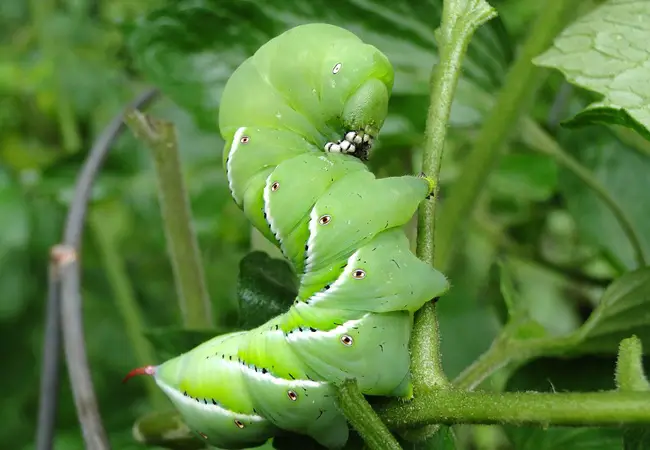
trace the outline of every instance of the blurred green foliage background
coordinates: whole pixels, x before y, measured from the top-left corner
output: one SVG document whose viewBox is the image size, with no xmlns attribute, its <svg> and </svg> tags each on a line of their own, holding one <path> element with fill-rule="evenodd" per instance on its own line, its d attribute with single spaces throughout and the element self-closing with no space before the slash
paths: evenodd
<svg viewBox="0 0 650 450">
<path fill-rule="evenodd" d="M 49 248 L 60 240 L 65 215 L 79 169 L 95 137 L 125 103 L 152 84 L 163 86 L 165 94 L 149 111 L 154 115 L 172 120 L 178 127 L 184 172 L 213 304 L 235 325 L 240 261 L 252 248 L 274 252 L 255 233 L 231 199 L 221 167 L 222 141 L 218 135 L 216 109 L 223 84 L 237 65 L 267 39 L 298 23 L 322 21 L 344 25 L 387 53 L 397 70 L 396 86 L 388 120 L 371 164 L 380 176 L 417 173 L 428 100 L 428 81 L 436 50 L 433 32 L 439 21 L 439 1 L 351 2 L 280 0 L 271 4 L 244 2 L 137 0 L 3 0 L 0 5 L 0 334 L 3 359 L 0 441 L 15 449 L 32 449 L 35 431 Z M 583 184 L 549 157 L 534 151 L 535 138 L 513 123 L 513 138 L 496 167 L 472 216 L 465 218 L 468 231 L 447 271 L 454 286 L 439 307 L 445 369 L 452 378 L 486 349 L 502 325 L 505 308 L 499 289 L 498 258 L 512 271 L 520 295 L 535 318 L 553 334 L 574 331 L 593 308 L 609 281 L 633 267 L 632 249 L 610 211 Z M 95 186 L 83 250 L 84 317 L 90 364 L 103 418 L 115 449 L 143 448 L 132 438 L 133 421 L 150 410 L 143 383 L 119 384 L 125 373 L 139 364 L 125 330 L 125 301 L 134 298 L 159 358 L 187 349 L 187 342 L 174 334 L 181 322 L 166 249 L 150 155 L 127 131 L 118 139 Z M 567 89 L 560 73 L 545 71 L 538 96 L 528 112 L 535 123 L 593 172 L 643 231 L 650 226 L 645 199 L 650 191 L 650 150 L 627 130 L 604 126 L 568 131 L 554 125 L 592 102 L 592 95 L 577 88 Z M 494 0 L 501 17 L 479 31 L 468 53 L 454 108 L 442 175 L 442 204 L 456 177 L 526 32 L 544 2 Z M 533 370 L 523 370 L 509 381 L 520 387 L 542 389 L 570 384 L 576 368 L 594 363 L 589 376 L 600 388 L 612 386 L 613 354 L 596 360 L 589 356 L 570 365 L 548 362 Z M 56 450 L 83 448 L 68 381 L 63 375 Z M 491 449 L 510 445 L 491 427 L 477 427 L 469 439 L 472 448 Z M 511 443 L 540 442 L 530 431 L 506 430 Z M 647 233 L 643 245 L 650 249 Z"/>
</svg>

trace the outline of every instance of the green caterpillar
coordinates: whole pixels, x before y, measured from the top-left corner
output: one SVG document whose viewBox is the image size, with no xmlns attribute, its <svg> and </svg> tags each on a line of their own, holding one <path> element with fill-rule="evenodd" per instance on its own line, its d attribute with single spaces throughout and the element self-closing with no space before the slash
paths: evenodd
<svg viewBox="0 0 650 450">
<path fill-rule="evenodd" d="M 300 278 L 299 292 L 290 310 L 255 329 L 218 336 L 163 364 L 137 369 L 129 375 L 149 373 L 181 413 L 188 426 L 215 447 L 236 449 L 260 445 L 283 430 L 306 434 L 327 448 L 341 448 L 348 439 L 348 423 L 335 404 L 334 384 L 355 377 L 363 394 L 412 398 L 408 348 L 414 312 L 449 289 L 446 277 L 413 255 L 402 227 L 411 219 L 420 202 L 432 194 L 435 183 L 424 176 L 407 176 L 378 179 L 363 164 L 385 119 L 394 76 L 390 61 L 378 50 L 344 29 L 326 24 L 309 24 L 294 28 L 269 41 L 234 71 L 223 92 L 219 123 L 225 143 L 224 164 L 233 198 L 258 230 L 279 247 Z"/>
</svg>

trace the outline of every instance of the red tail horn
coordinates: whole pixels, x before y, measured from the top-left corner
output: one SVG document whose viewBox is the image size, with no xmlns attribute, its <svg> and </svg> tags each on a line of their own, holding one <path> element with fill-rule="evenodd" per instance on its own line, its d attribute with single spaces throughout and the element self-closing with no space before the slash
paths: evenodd
<svg viewBox="0 0 650 450">
<path fill-rule="evenodd" d="M 142 375 L 154 375 L 155 373 L 156 366 L 148 365 L 150 366 L 146 366 L 134 369 L 127 374 L 122 381 L 122 384 L 126 382 L 131 378 L 135 376 Z"/>
</svg>

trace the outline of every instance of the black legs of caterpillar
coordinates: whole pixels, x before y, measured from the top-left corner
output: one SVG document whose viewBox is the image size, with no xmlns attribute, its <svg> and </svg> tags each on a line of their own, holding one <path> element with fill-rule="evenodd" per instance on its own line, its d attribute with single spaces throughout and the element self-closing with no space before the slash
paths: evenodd
<svg viewBox="0 0 650 450">
<path fill-rule="evenodd" d="M 345 134 L 344 139 L 336 142 L 329 142 L 323 147 L 326 152 L 350 154 L 364 161 L 368 159 L 369 152 L 373 144 L 373 139 L 371 135 L 362 131 L 350 131 Z"/>
</svg>

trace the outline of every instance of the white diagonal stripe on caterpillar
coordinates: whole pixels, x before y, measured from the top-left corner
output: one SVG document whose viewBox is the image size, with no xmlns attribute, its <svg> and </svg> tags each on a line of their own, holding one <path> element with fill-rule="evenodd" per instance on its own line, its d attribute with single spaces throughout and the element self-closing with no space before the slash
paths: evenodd
<svg viewBox="0 0 650 450">
<path fill-rule="evenodd" d="M 240 205 L 240 200 L 235 193 L 234 188 L 234 182 L 232 174 L 232 164 L 233 158 L 235 154 L 238 149 L 241 142 L 240 142 L 246 131 L 247 127 L 241 127 L 237 129 L 235 134 L 229 151 L 227 163 L 226 168 L 226 173 L 228 180 L 229 188 L 234 199 Z"/>
</svg>

